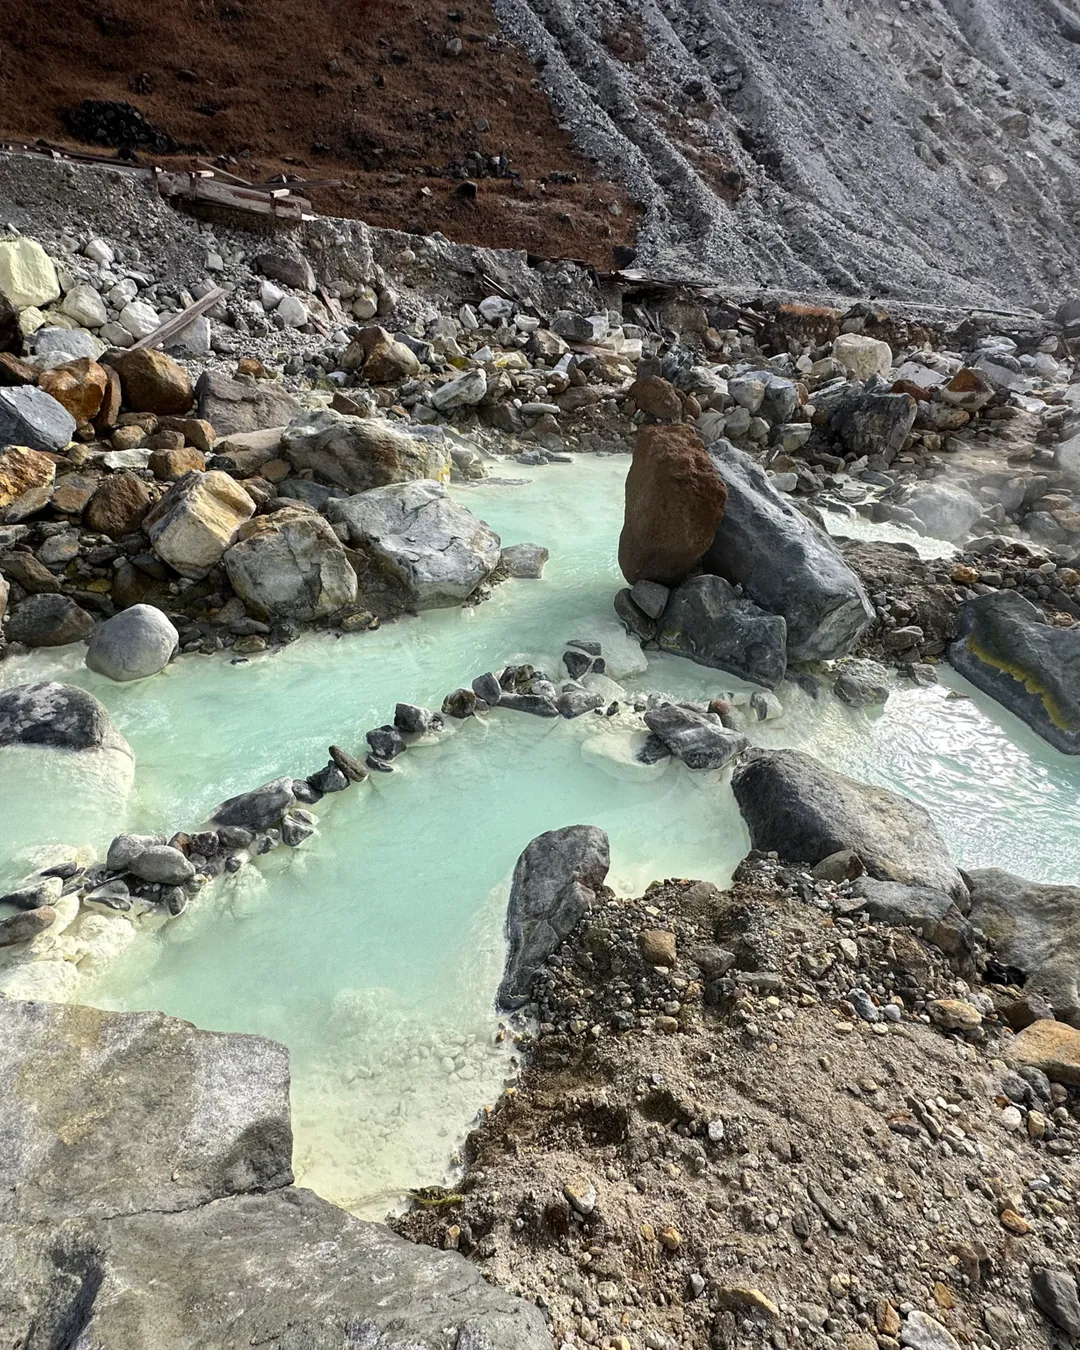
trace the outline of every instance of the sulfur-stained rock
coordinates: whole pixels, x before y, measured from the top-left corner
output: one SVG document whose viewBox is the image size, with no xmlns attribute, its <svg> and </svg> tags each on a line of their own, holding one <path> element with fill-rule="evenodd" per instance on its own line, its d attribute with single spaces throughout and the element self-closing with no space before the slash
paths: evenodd
<svg viewBox="0 0 1080 1350">
<path fill-rule="evenodd" d="M 0 508 L 7 506 L 34 488 L 48 487 L 54 482 L 56 467 L 54 461 L 47 455 L 23 446 L 11 446 L 0 449 Z"/>
</svg>

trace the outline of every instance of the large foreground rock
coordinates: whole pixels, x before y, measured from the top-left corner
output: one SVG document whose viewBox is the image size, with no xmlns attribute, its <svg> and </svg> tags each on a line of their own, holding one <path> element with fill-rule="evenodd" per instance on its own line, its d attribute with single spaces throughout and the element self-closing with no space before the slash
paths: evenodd
<svg viewBox="0 0 1080 1350">
<path fill-rule="evenodd" d="M 603 885 L 611 862 L 607 833 L 594 826 L 577 825 L 547 832 L 532 840 L 518 859 L 513 876 L 506 920 L 508 955 L 497 1001 L 501 1009 L 517 1009 L 529 1000 L 533 978 L 545 960 L 558 947 L 592 903 L 597 890 Z"/>
<path fill-rule="evenodd" d="M 966 678 L 1028 724 L 1039 736 L 1066 754 L 1080 754 L 1080 627 L 1059 630 L 1046 623 L 1037 607 L 1012 591 L 1003 590 L 970 599 L 961 609 L 957 638 L 948 649 L 949 662 Z"/>
<path fill-rule="evenodd" d="M 417 610 L 451 606 L 465 600 L 500 562 L 500 538 L 493 530 L 451 499 L 446 489 L 435 481 L 421 480 L 397 484 L 327 503 L 328 518 L 346 523 L 352 545 L 367 549 L 381 567 L 405 585 Z"/>
<path fill-rule="evenodd" d="M 774 489 L 761 466 L 723 439 L 710 447 L 710 454 L 729 492 L 723 519 L 704 561 L 704 568 L 743 586 L 747 595 L 763 609 L 783 616 L 787 624 L 787 653 L 789 661 L 833 660 L 847 653 L 875 615 L 858 577 L 842 558 L 832 541 Z"/>
<path fill-rule="evenodd" d="M 196 416 L 209 422 L 219 437 L 283 426 L 292 421 L 301 410 L 299 402 L 279 384 L 268 381 L 237 381 L 217 372 L 206 371 L 199 378 L 194 391 L 197 405 Z"/>
<path fill-rule="evenodd" d="M 136 604 L 108 619 L 94 631 L 89 641 L 85 660 L 88 668 L 115 681 L 126 682 L 150 677 L 164 669 L 177 649 L 179 638 L 176 628 L 161 610 L 147 604 Z"/>
<path fill-rule="evenodd" d="M 779 615 L 767 613 L 745 597 L 737 595 L 731 585 L 721 577 L 707 574 L 691 578 L 672 592 L 657 626 L 656 639 L 663 650 L 686 657 L 700 664 L 725 671 L 771 688 L 783 681 L 787 666 L 785 620 Z"/>
<path fill-rule="evenodd" d="M 30 746 L 74 751 L 104 749 L 118 750 L 132 758 L 132 750 L 113 725 L 107 709 L 94 695 L 79 687 L 49 681 L 14 686 L 0 692 L 0 748 L 11 746 Z"/>
<path fill-rule="evenodd" d="M 4 1144 L 0 1152 L 0 1328 L 6 1344 L 31 1346 L 90 1345 L 116 1350 L 191 1350 L 191 1346 L 260 1346 L 281 1350 L 340 1350 L 344 1345 L 386 1350 L 551 1350 L 539 1310 L 489 1286 L 476 1269 L 457 1254 L 414 1245 L 291 1186 L 288 1058 L 284 1048 L 260 1037 L 206 1032 L 157 1013 L 110 1013 L 82 1007 L 0 1001 L 0 1099 Z"/>
<path fill-rule="evenodd" d="M 220 561 L 225 551 L 234 541 L 241 525 L 255 513 L 255 504 L 245 490 L 226 473 L 218 471 L 200 472 L 192 471 L 177 481 L 144 518 L 144 527 L 158 555 L 182 576 L 199 580 Z"/>
<path fill-rule="evenodd" d="M 1045 994 L 1059 1019 L 1080 1027 L 1080 886 L 1033 882 L 999 869 L 977 869 L 966 872 L 971 896 L 970 921 L 993 942 L 999 961 L 1023 971 L 1027 977 L 1026 987 Z"/>
<path fill-rule="evenodd" d="M 114 360 L 119 375 L 125 403 L 129 409 L 161 415 L 182 415 L 187 413 L 192 404 L 194 393 L 190 377 L 185 369 L 164 353 L 154 348 L 144 348 L 137 351 L 125 353 Z"/>
<path fill-rule="evenodd" d="M 786 861 L 814 865 L 831 855 L 849 849 L 857 853 L 871 877 L 944 892 L 963 909 L 967 900 L 967 888 L 929 814 L 922 807 L 886 789 L 870 786 L 836 772 L 809 755 L 795 750 L 752 750 L 733 774 L 733 789 L 755 848 L 765 851 L 775 850 Z"/>
<path fill-rule="evenodd" d="M 434 438 L 408 435 L 381 418 L 344 416 L 330 409 L 304 413 L 287 427 L 281 442 L 281 453 L 298 469 L 308 469 L 355 494 L 397 482 L 420 479 L 449 482 L 452 462 L 444 444 Z"/>
<path fill-rule="evenodd" d="M 236 543 L 224 554 L 224 563 L 234 590 L 252 611 L 267 619 L 287 618 L 307 622 L 323 618 L 357 599 L 357 578 L 338 537 L 325 519 L 306 510 L 285 508 L 270 515 L 257 517 L 241 527 Z"/>
<path fill-rule="evenodd" d="M 619 566 L 629 584 L 643 580 L 673 586 L 683 581 L 698 564 L 712 542 L 724 513 L 727 491 L 696 431 L 684 424 L 644 427 L 638 432 L 632 461 L 625 483 L 624 522 L 619 541 Z"/>
</svg>

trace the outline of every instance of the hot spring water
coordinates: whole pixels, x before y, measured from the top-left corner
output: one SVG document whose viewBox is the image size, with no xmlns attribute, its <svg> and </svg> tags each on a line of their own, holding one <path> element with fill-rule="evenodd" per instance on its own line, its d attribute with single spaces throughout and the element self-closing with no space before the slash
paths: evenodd
<svg viewBox="0 0 1080 1350">
<path fill-rule="evenodd" d="M 611 836 L 613 889 L 638 894 L 654 877 L 695 876 L 725 884 L 749 843 L 724 775 L 693 775 L 674 762 L 646 771 L 623 767 L 604 752 L 624 736 L 618 722 L 590 716 L 568 723 L 499 712 L 453 726 L 437 743 L 415 746 L 385 775 L 320 804 L 320 833 L 297 851 L 282 849 L 208 889 L 180 920 L 141 940 L 78 997 L 107 1007 L 163 1009 L 210 1028 L 261 1032 L 286 1042 L 292 1051 L 297 1177 L 332 1200 L 378 1215 L 408 1187 L 439 1180 L 477 1109 L 495 1099 L 513 1073 L 513 1049 L 491 1007 L 504 956 L 502 929 L 509 875 L 524 844 L 541 831 L 572 823 L 596 823 Z M 441 611 L 354 636 L 309 635 L 279 654 L 232 666 L 227 657 L 186 657 L 156 679 L 122 687 L 100 679 L 78 664 L 79 651 L 9 660 L 0 667 L 3 684 L 58 677 L 95 690 L 136 752 L 135 788 L 127 800 L 111 799 L 100 783 L 80 795 L 65 786 L 62 756 L 46 778 L 0 779 L 5 842 L 0 868 L 17 880 L 42 842 L 91 842 L 100 847 L 122 828 L 166 831 L 195 826 L 220 799 L 283 773 L 304 774 L 322 765 L 331 740 L 357 750 L 365 730 L 388 719 L 398 699 L 437 706 L 446 690 L 508 660 L 530 660 L 553 671 L 567 638 L 596 636 L 617 643 L 611 607 L 626 458 L 581 457 L 574 466 L 543 468 L 523 487 L 487 483 L 461 490 L 461 498 L 510 542 L 547 544 L 553 553 L 543 582 L 509 582 L 477 609 Z M 853 712 L 825 693 L 815 700 L 794 685 L 778 690 L 785 715 L 750 731 L 756 744 L 804 748 L 845 773 L 904 792 L 930 809 L 960 865 L 999 865 L 1041 880 L 1080 881 L 1080 837 L 1075 829 L 1080 765 L 1054 752 L 1018 721 L 942 668 L 944 684 L 925 690 L 900 683 L 884 709 Z M 739 687 L 737 680 L 678 659 L 656 655 L 624 684 L 696 698 Z M 645 664 L 625 642 L 617 644 L 627 666 Z"/>
</svg>

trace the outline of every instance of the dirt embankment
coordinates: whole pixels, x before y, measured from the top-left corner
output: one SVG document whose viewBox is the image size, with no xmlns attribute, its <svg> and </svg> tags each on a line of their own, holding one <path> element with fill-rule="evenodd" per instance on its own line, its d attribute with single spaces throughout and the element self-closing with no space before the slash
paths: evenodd
<svg viewBox="0 0 1080 1350">
<path fill-rule="evenodd" d="M 547 257 L 576 257 L 610 269 L 615 245 L 632 243 L 637 214 L 625 190 L 601 179 L 559 126 L 531 61 L 501 35 L 488 0 L 462 0 L 451 9 L 413 0 L 377 7 L 364 0 L 324 0 L 301 8 L 287 0 L 180 0 L 172 6 L 148 6 L 136 0 L 104 0 L 99 6 L 70 1 L 11 0 L 6 8 L 0 70 L 0 138 L 46 140 L 111 153 L 106 145 L 86 145 L 86 132 L 69 115 L 88 99 L 128 103 L 175 145 L 234 158 L 233 171 L 255 182 L 283 172 L 306 179 L 343 179 L 344 186 L 313 191 L 312 198 L 320 212 L 492 246 L 524 248 Z M 143 148 L 141 157 L 188 167 L 193 155 L 167 156 Z"/>
</svg>

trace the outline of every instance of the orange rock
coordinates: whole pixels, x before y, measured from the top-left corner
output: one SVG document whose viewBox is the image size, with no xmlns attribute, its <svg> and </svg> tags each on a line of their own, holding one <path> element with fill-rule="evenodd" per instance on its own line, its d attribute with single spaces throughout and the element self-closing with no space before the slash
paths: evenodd
<svg viewBox="0 0 1080 1350">
<path fill-rule="evenodd" d="M 1080 1086 L 1080 1031 L 1062 1022 L 1043 1019 L 1034 1022 L 1018 1034 L 1007 1048 L 1007 1055 L 1018 1063 L 1035 1067 L 1043 1071 L 1051 1081 L 1070 1086 Z"/>
<path fill-rule="evenodd" d="M 37 383 L 70 412 L 80 427 L 92 422 L 99 412 L 108 387 L 108 377 L 103 367 L 93 360 L 85 357 L 42 372 Z"/>
<path fill-rule="evenodd" d="M 0 507 L 7 506 L 32 489 L 50 487 L 54 480 L 56 467 L 53 458 L 36 450 L 19 446 L 10 446 L 0 450 Z"/>
<path fill-rule="evenodd" d="M 189 446 L 156 449 L 150 456 L 149 467 L 157 479 L 163 481 L 173 481 L 181 477 L 186 473 L 193 470 L 201 471 L 205 469 L 205 457 L 201 451 Z"/>
</svg>

